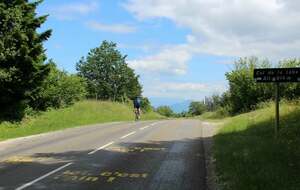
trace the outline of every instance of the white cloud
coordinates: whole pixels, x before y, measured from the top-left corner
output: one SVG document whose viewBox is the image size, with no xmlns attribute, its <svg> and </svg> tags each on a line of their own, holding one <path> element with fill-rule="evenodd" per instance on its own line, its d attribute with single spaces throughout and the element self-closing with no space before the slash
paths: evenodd
<svg viewBox="0 0 300 190">
<path fill-rule="evenodd" d="M 189 48 L 184 45 L 177 45 L 179 46 L 171 47 L 166 47 L 159 53 L 158 54 L 139 59 L 133 60 L 128 61 L 130 67 L 140 72 L 151 72 L 152 74 L 156 73 L 159 74 L 163 73 L 167 74 L 182 75 L 186 74 L 187 70 L 187 62 L 191 59 L 191 55 L 188 49 Z"/>
<path fill-rule="evenodd" d="M 204 98 L 205 96 L 209 96 L 213 94 L 219 94 L 225 91 L 227 86 L 223 83 L 202 83 L 180 82 L 166 82 L 162 83 L 156 82 L 156 84 L 150 85 L 148 85 L 146 91 L 145 95 L 151 97 L 156 97 L 173 98 L 177 98 L 189 100 L 200 100 Z"/>
<path fill-rule="evenodd" d="M 187 38 L 186 44 L 191 54 L 200 53 L 205 53 L 215 55 L 235 57 L 255 55 L 256 56 L 268 57 L 274 59 L 279 59 L 296 56 L 299 56 L 300 46 L 300 3 L 294 0 L 203 0 L 128 0 L 125 5 L 126 9 L 133 13 L 139 20 L 158 18 L 166 18 L 171 20 L 179 26 L 185 27 L 191 29 L 191 33 Z"/>
<path fill-rule="evenodd" d="M 91 22 L 87 22 L 87 26 L 95 30 L 108 32 L 117 33 L 131 33 L 136 31 L 136 28 L 132 26 L 123 24 L 112 24 L 110 25 L 97 22 L 93 21 L 89 21 Z"/>
<path fill-rule="evenodd" d="M 208 85 L 201 83 L 161 83 L 158 88 L 163 91 L 202 91 L 202 92 L 207 90 L 209 87 Z"/>
<path fill-rule="evenodd" d="M 78 16 L 82 16 L 87 15 L 97 10 L 99 6 L 97 2 L 95 1 L 92 1 L 88 2 L 84 2 L 86 3 L 80 2 L 75 2 L 67 4 L 63 4 L 59 6 L 51 8 L 50 13 L 56 18 L 62 20 L 72 20 L 76 18 L 78 18 Z"/>
</svg>

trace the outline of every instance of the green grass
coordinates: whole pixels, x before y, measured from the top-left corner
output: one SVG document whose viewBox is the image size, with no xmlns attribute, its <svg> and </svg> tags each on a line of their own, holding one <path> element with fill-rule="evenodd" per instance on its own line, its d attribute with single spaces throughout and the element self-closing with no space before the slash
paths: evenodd
<svg viewBox="0 0 300 190">
<path fill-rule="evenodd" d="M 226 117 L 221 115 L 216 112 L 206 112 L 204 113 L 198 117 L 203 120 L 215 120 L 213 121 L 218 120 L 222 120 L 226 118 Z"/>
<path fill-rule="evenodd" d="M 282 103 L 280 108 L 281 116 L 281 128 L 277 139 L 274 138 L 274 106 L 270 106 L 248 113 L 236 116 L 231 118 L 227 118 L 225 124 L 214 138 L 214 154 L 216 161 L 216 171 L 218 176 L 221 189 L 228 190 L 296 190 L 300 189 L 300 102 L 296 103 Z"/>
<path fill-rule="evenodd" d="M 1 141 L 13 138 L 27 136 L 37 134 L 69 128 L 78 126 L 85 125 L 100 123 L 120 121 L 133 121 L 134 117 L 133 108 L 127 105 L 118 103 L 106 102 L 87 101 L 79 102 L 72 106 L 67 108 L 55 110 L 44 112 L 37 116 L 28 118 L 23 121 L 19 123 L 15 123 L 5 122 L 0 123 L 0 141 Z M 142 115 L 142 120 L 161 119 L 164 118 L 158 114 L 153 112 L 150 112 Z"/>
</svg>

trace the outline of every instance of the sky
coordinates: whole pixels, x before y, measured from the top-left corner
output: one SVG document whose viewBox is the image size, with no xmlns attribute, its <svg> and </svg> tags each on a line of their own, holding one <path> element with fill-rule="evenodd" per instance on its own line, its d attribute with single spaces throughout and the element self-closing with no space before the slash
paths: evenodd
<svg viewBox="0 0 300 190">
<path fill-rule="evenodd" d="M 39 6 L 37 11 L 39 15 L 49 14 L 48 20 L 40 30 L 53 29 L 53 35 L 45 44 L 46 51 L 48 58 L 53 58 L 60 68 L 72 73 L 76 73 L 76 64 L 82 56 L 86 56 L 90 49 L 100 46 L 101 42 L 105 40 L 116 42 L 120 51 L 124 54 L 128 55 L 127 60 L 128 65 L 140 75 L 140 81 L 143 86 L 143 95 L 149 98 L 154 106 L 166 104 L 170 105 L 188 100 L 201 100 L 206 96 L 214 94 L 220 94 L 229 88 L 224 74 L 233 69 L 233 63 L 241 57 L 252 56 L 269 59 L 274 62 L 284 59 L 299 57 L 300 47 L 300 1 L 294 0 L 164 0 L 46 0 Z"/>
</svg>

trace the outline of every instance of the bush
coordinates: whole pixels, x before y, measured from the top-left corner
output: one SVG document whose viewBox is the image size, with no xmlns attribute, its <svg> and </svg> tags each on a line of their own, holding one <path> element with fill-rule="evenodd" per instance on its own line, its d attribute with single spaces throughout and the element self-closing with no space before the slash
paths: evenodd
<svg viewBox="0 0 300 190">
<path fill-rule="evenodd" d="M 202 102 L 191 102 L 189 108 L 189 113 L 194 116 L 200 115 L 204 113 L 206 110 L 206 105 Z"/>
<path fill-rule="evenodd" d="M 257 84 L 253 78 L 254 68 L 262 68 L 271 67 L 271 64 L 266 60 L 260 60 L 254 57 L 251 58 L 242 58 L 235 63 L 235 67 L 233 71 L 226 73 L 226 77 L 229 82 L 229 101 L 231 109 L 232 114 L 234 114 L 248 111 L 255 107 L 257 103 L 268 100 L 272 98 L 274 93 L 274 88 L 272 84 Z"/>
<path fill-rule="evenodd" d="M 148 112 L 152 111 L 152 107 L 150 102 L 148 98 L 144 97 L 143 97 L 141 101 L 141 107 L 142 111 L 146 113 L 147 112 Z"/>
<path fill-rule="evenodd" d="M 43 84 L 43 89 L 38 95 L 38 96 L 33 103 L 33 107 L 36 109 L 40 109 L 45 110 L 50 107 L 51 108 L 58 108 L 68 106 L 82 99 L 86 96 L 86 84 L 84 80 L 80 77 L 75 75 L 69 74 L 63 71 L 58 70 L 54 62 L 50 59 L 51 70 L 49 75 Z"/>
<path fill-rule="evenodd" d="M 300 83 L 285 83 L 280 85 L 280 91 L 281 97 L 283 97 L 288 100 L 291 100 L 296 99 L 300 97 Z M 288 59 L 290 60 L 285 60 L 280 62 L 279 65 L 279 67 L 283 68 L 296 67 L 300 67 L 300 60 L 298 59 Z"/>
<path fill-rule="evenodd" d="M 174 116 L 174 112 L 172 110 L 169 106 L 161 106 L 157 108 L 156 111 L 160 114 L 167 117 L 171 117 Z"/>
</svg>

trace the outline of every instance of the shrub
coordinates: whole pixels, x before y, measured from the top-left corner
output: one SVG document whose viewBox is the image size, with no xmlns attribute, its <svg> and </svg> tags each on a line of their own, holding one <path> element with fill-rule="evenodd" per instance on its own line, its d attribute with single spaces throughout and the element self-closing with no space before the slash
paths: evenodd
<svg viewBox="0 0 300 190">
<path fill-rule="evenodd" d="M 167 117 L 171 117 L 175 114 L 174 113 L 170 107 L 168 106 L 161 106 L 157 108 L 156 111 L 160 114 Z"/>
<path fill-rule="evenodd" d="M 68 106 L 82 99 L 86 96 L 86 84 L 84 80 L 80 77 L 76 75 L 69 74 L 63 71 L 58 70 L 54 62 L 50 59 L 51 70 L 49 75 L 44 82 L 42 91 L 38 95 L 38 96 L 33 103 L 33 107 L 36 109 L 40 109 L 44 110 L 50 107 L 54 108 L 58 108 Z"/>
<path fill-rule="evenodd" d="M 148 98 L 144 97 L 143 96 L 141 103 L 141 110 L 142 108 L 143 112 L 147 112 L 152 111 L 152 107 L 150 102 Z"/>
<path fill-rule="evenodd" d="M 189 113 L 194 116 L 203 114 L 206 110 L 206 105 L 202 102 L 191 102 L 189 108 Z"/>
</svg>

